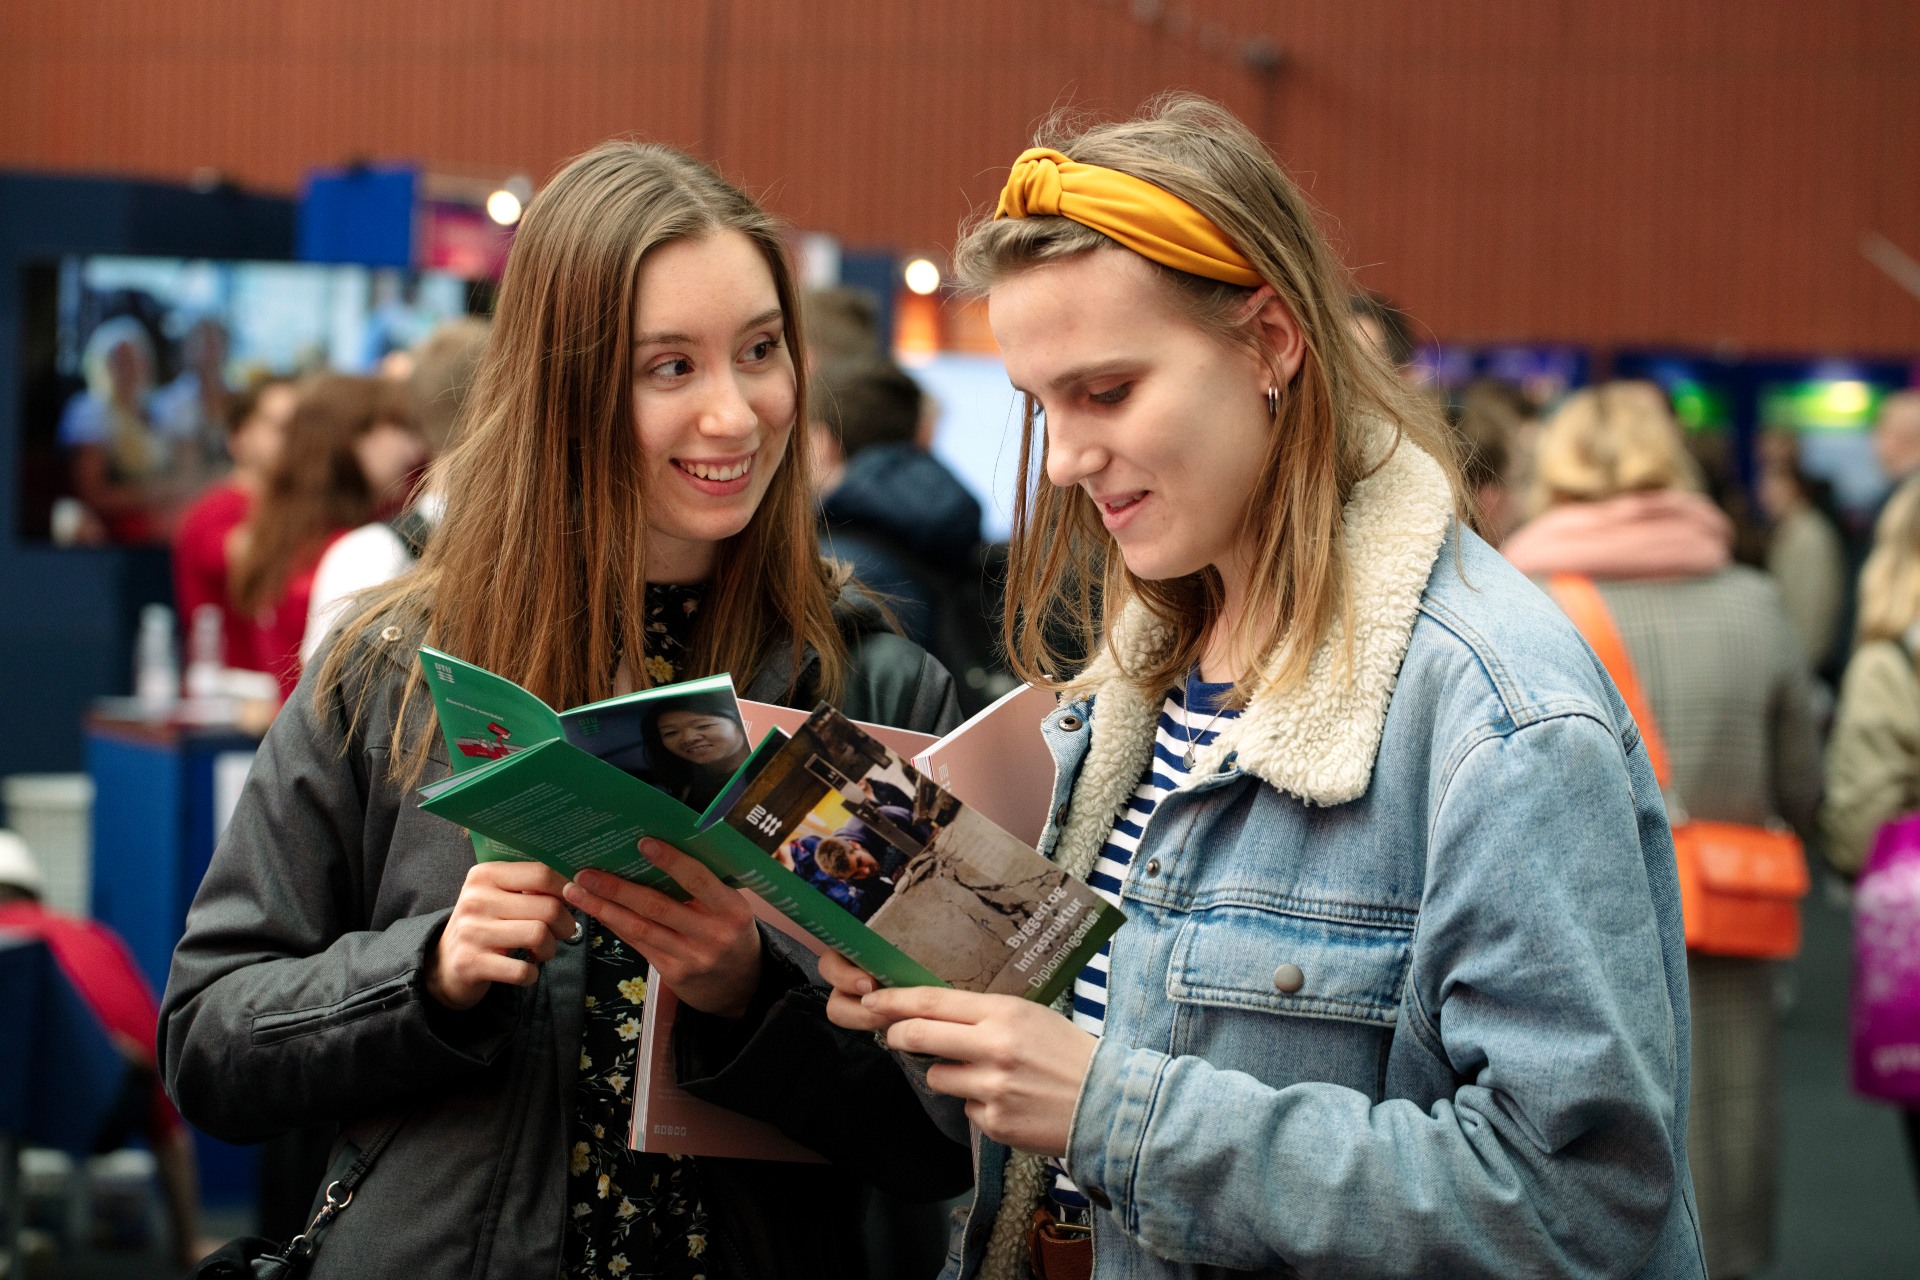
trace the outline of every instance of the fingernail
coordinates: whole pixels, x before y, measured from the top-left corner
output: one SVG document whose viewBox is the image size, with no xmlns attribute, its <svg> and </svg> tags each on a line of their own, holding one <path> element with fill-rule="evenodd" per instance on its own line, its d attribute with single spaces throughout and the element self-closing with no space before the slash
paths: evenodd
<svg viewBox="0 0 1920 1280">
<path fill-rule="evenodd" d="M 654 847 L 659 843 L 651 837 L 642 837 L 637 843 L 638 850 L 644 855 L 650 855 Z"/>
<path fill-rule="evenodd" d="M 562 895 L 564 899 L 570 903 L 577 905 L 581 904 L 586 895 L 585 890 L 579 884 L 570 882 L 563 887 Z"/>
<path fill-rule="evenodd" d="M 864 995 L 872 993 L 875 989 L 873 982 L 865 978 L 856 980 L 855 989 L 864 996 Z"/>
</svg>

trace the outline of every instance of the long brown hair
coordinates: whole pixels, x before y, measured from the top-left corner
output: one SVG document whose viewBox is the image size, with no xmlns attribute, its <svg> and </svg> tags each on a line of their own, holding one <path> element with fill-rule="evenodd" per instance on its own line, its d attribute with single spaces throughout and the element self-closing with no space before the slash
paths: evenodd
<svg viewBox="0 0 1920 1280">
<path fill-rule="evenodd" d="M 1265 663 L 1239 681 L 1233 697 L 1243 703 L 1264 686 L 1285 689 L 1303 678 L 1318 643 L 1344 618 L 1349 639 L 1354 601 L 1347 598 L 1342 510 L 1355 484 L 1380 466 L 1391 451 L 1367 425 L 1377 419 L 1430 454 L 1452 475 L 1453 446 L 1438 408 L 1409 389 L 1353 335 L 1348 320 L 1352 280 L 1316 225 L 1311 204 L 1248 129 L 1222 107 L 1190 94 L 1156 98 L 1132 121 L 1086 125 L 1060 114 L 1043 123 L 1032 145 L 1055 148 L 1074 160 L 1123 171 L 1179 196 L 1208 216 L 1253 263 L 1301 327 L 1307 350 L 1291 385 L 1274 370 L 1281 406 L 1242 530 L 1255 546 L 1257 570 L 1239 623 L 1241 648 Z M 1045 482 L 1038 451 L 1038 404 L 1027 397 L 1009 561 L 1004 638 L 1014 669 L 1027 680 L 1058 689 L 1080 655 L 1113 645 L 1110 624 L 1123 600 L 1137 598 L 1173 629 L 1174 643 L 1145 669 L 1125 671 L 1150 697 L 1176 684 L 1199 657 L 1209 623 L 1223 601 L 1223 584 L 1214 569 L 1167 581 L 1143 580 L 1128 571 L 1092 500 L 1077 486 L 1062 489 Z M 994 220 L 989 212 L 966 225 L 954 259 L 960 280 L 979 292 L 1018 272 L 1120 244 L 1064 216 Z M 1273 367 L 1273 359 L 1246 319 L 1252 290 L 1152 264 L 1181 314 L 1221 340 L 1248 348 Z"/>
<path fill-rule="evenodd" d="M 411 408 L 403 389 L 379 379 L 322 374 L 303 385 L 286 430 L 284 445 L 238 538 L 229 578 L 229 596 L 235 609 L 249 615 L 277 600 L 291 575 L 318 560 L 330 534 L 363 525 L 373 519 L 383 496 L 372 492 L 354 450 L 354 443 L 380 423 L 411 426 Z"/>
<path fill-rule="evenodd" d="M 415 572 L 377 592 L 338 638 L 321 669 L 317 691 L 335 688 L 360 637 L 400 620 L 428 643 L 513 679 L 556 708 L 610 696 L 621 655 L 641 687 L 651 683 L 644 662 L 647 523 L 644 466 L 634 422 L 632 354 L 639 275 L 647 254 L 664 244 L 729 231 L 744 235 L 761 252 L 773 276 L 795 369 L 797 407 L 807 402 L 797 293 L 779 225 L 744 193 L 702 163 L 666 147 L 617 141 L 602 144 L 569 163 L 529 205 L 516 233 L 485 354 L 458 429 L 458 443 L 442 464 L 446 511 Z M 783 646 L 798 680 L 809 647 L 818 656 L 817 693 L 836 698 L 844 679 L 846 649 L 831 612 L 837 583 L 819 557 L 802 434 L 795 429 L 765 497 L 743 531 L 722 543 L 695 630 L 692 659 L 695 672 L 729 671 L 743 685 Z M 414 743 L 401 740 L 408 708 L 425 694 L 417 669 L 406 686 L 395 722 L 394 759 L 411 752 L 417 774 L 432 727 Z"/>
</svg>

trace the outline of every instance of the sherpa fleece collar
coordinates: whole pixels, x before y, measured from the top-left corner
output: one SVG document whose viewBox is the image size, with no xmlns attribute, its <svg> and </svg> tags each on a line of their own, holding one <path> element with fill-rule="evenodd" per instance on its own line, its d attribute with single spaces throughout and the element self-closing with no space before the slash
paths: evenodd
<svg viewBox="0 0 1920 1280">
<path fill-rule="evenodd" d="M 1305 681 L 1283 692 L 1263 692 L 1195 758 L 1195 775 L 1214 773 L 1231 752 L 1242 769 L 1310 804 L 1335 805 L 1359 798 L 1368 787 L 1392 694 L 1429 576 L 1454 518 L 1453 496 L 1443 470 L 1432 457 L 1402 436 L 1396 445 L 1382 426 L 1381 447 L 1393 450 L 1378 470 L 1356 484 L 1343 514 L 1353 632 L 1351 672 L 1339 671 L 1345 624 L 1338 622 L 1314 652 Z M 1097 730 L 1083 774 L 1093 791 L 1117 790 L 1114 807 L 1125 802 L 1149 756 L 1159 710 L 1122 677 L 1114 652 L 1130 667 L 1151 659 L 1171 641 L 1170 628 L 1154 619 L 1142 602 L 1128 601 L 1114 626 L 1115 643 L 1075 681 L 1068 697 L 1095 695 Z M 1104 795 L 1076 795 L 1073 809 L 1105 811 Z"/>
</svg>

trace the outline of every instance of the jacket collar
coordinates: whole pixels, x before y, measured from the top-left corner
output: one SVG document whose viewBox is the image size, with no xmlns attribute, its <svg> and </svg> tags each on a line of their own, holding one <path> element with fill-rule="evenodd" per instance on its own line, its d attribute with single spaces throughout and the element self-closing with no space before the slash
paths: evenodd
<svg viewBox="0 0 1920 1280">
<path fill-rule="evenodd" d="M 1196 776 L 1217 772 L 1232 754 L 1240 768 L 1309 804 L 1335 805 L 1359 798 L 1369 785 L 1392 695 L 1430 573 L 1454 519 L 1453 493 L 1443 470 L 1430 455 L 1382 425 L 1378 434 L 1387 459 L 1355 487 L 1343 514 L 1353 637 L 1350 670 L 1341 669 L 1346 625 L 1338 621 L 1313 654 L 1305 680 L 1289 689 L 1263 691 L 1195 759 Z M 1171 641 L 1171 629 L 1153 617 L 1142 601 L 1128 600 L 1115 622 L 1112 643 L 1073 684 L 1069 696 L 1095 696 L 1100 730 L 1090 752 L 1089 767 L 1102 755 L 1114 755 L 1112 773 L 1127 774 L 1129 791 L 1138 780 L 1138 766 L 1128 775 L 1122 760 L 1150 754 L 1160 701 L 1144 697 L 1121 673 L 1162 653 Z"/>
</svg>

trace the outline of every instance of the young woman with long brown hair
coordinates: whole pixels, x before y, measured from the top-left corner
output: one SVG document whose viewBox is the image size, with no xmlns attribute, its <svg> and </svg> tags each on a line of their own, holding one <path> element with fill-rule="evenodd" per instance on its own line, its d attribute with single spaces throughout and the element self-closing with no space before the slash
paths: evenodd
<svg viewBox="0 0 1920 1280">
<path fill-rule="evenodd" d="M 1009 571 L 1009 645 L 1021 674 L 1060 687 L 1062 705 L 1041 727 L 1058 769 L 1043 851 L 1124 908 L 1129 918 L 1056 1011 L 1006 997 L 924 988 L 879 991 L 845 960 L 824 959 L 835 1021 L 912 1055 L 949 1133 L 975 1132 L 978 1188 L 946 1275 L 1011 1280 L 1021 1276 L 1702 1276 L 1686 1154 L 1688 1004 L 1673 849 L 1645 749 L 1605 674 L 1554 605 L 1462 524 L 1441 421 L 1350 333 L 1348 281 L 1301 193 L 1242 124 L 1211 103 L 1174 97 L 1130 122 L 1050 129 L 1013 167 L 996 214 L 962 236 L 958 273 L 982 290 L 1009 374 L 1029 405 L 1023 458 L 1041 458 L 1045 475 L 1023 475 Z M 1066 633 L 1095 658 L 1068 680 L 1048 635 Z"/>
<path fill-rule="evenodd" d="M 816 552 L 806 462 L 793 419 L 805 393 L 795 289 L 778 228 L 750 199 L 699 163 L 664 148 L 610 142 L 573 161 L 532 203 L 521 222 L 460 443 L 444 461 L 445 517 L 416 571 L 369 594 L 275 723 L 191 912 L 163 1005 L 162 1058 L 171 1091 L 190 1120 L 236 1141 L 319 1122 L 340 1126 L 333 1177 L 396 1118 L 401 1126 L 319 1251 L 317 1274 L 412 1276 L 804 1276 L 862 1274 L 860 1194 L 845 1172 L 638 1155 L 625 1146 L 649 962 L 684 1002 L 676 1050 L 687 1088 L 723 1104 L 800 1111 L 794 1136 L 899 1193 L 948 1196 L 968 1181 L 965 1149 L 939 1138 L 916 1099 L 871 1040 L 832 1029 L 800 963 L 763 935 L 737 895 L 678 852 L 648 842 L 644 851 L 693 895 L 687 904 L 601 874 L 565 881 L 539 863 L 477 862 L 464 832 L 417 810 L 412 789 L 449 769 L 414 654 L 426 642 L 510 677 L 557 706 L 727 670 L 746 697 L 804 706 L 827 697 L 856 717 L 934 731 L 957 719 L 950 678 L 919 649 L 887 631 Z M 825 1100 L 859 1096 L 857 1124 Z"/>
<path fill-rule="evenodd" d="M 279 679 L 283 699 L 293 691 L 301 673 L 301 641 L 306 629 L 315 571 L 325 551 L 343 535 L 401 504 L 405 479 L 425 457 L 425 445 L 414 424 L 405 388 L 381 379 L 322 374 L 301 385 L 279 452 L 248 517 L 228 538 L 228 591 L 237 634 L 230 639 L 241 665 L 270 672 Z"/>
</svg>

